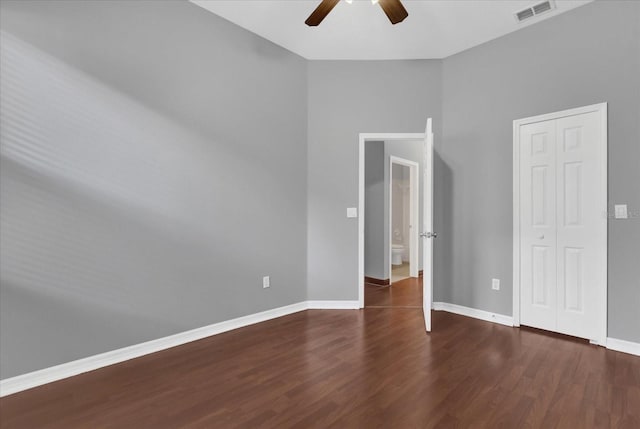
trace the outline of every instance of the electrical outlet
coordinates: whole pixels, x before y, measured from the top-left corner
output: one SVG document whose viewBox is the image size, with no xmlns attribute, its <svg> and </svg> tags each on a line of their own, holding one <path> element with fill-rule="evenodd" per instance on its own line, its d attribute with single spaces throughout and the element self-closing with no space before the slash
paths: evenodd
<svg viewBox="0 0 640 429">
<path fill-rule="evenodd" d="M 493 278 L 495 279 L 492 279 L 492 289 L 495 290 L 500 290 L 500 281 L 501 280 Z"/>
<path fill-rule="evenodd" d="M 270 277 L 268 276 L 264 276 L 263 279 L 263 288 L 269 288 L 270 286 Z"/>
</svg>

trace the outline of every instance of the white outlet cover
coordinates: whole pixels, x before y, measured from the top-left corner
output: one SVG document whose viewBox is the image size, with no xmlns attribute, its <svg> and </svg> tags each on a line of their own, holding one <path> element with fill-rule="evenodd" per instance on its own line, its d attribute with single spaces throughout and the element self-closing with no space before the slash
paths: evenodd
<svg viewBox="0 0 640 429">
<path fill-rule="evenodd" d="M 270 277 L 268 276 L 264 276 L 263 279 L 263 288 L 269 288 L 270 286 Z"/>
<path fill-rule="evenodd" d="M 626 204 L 622 204 L 620 205 L 616 205 L 614 206 L 615 216 L 616 219 L 627 219 L 628 217 L 628 213 L 627 206 Z"/>
<path fill-rule="evenodd" d="M 492 289 L 495 290 L 500 290 L 500 280 L 498 279 L 492 279 Z"/>
<path fill-rule="evenodd" d="M 347 218 L 357 218 L 357 208 L 353 207 L 349 207 L 351 208 L 347 208 Z"/>
</svg>

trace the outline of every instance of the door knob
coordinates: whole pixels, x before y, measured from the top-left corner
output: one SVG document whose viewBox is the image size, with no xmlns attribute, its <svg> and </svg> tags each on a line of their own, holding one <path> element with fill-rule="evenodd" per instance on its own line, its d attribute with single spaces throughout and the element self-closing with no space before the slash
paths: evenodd
<svg viewBox="0 0 640 429">
<path fill-rule="evenodd" d="M 435 238 L 437 237 L 437 233 L 433 232 L 428 232 L 424 233 L 420 233 L 420 237 L 427 238 Z"/>
</svg>

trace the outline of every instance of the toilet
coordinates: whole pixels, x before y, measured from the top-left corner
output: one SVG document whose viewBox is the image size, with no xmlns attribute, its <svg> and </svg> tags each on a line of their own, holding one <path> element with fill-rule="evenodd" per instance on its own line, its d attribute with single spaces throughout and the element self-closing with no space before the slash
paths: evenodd
<svg viewBox="0 0 640 429">
<path fill-rule="evenodd" d="M 392 265 L 402 265 L 403 262 L 402 259 L 404 252 L 404 246 L 401 244 L 392 244 L 392 256 L 391 261 Z"/>
</svg>

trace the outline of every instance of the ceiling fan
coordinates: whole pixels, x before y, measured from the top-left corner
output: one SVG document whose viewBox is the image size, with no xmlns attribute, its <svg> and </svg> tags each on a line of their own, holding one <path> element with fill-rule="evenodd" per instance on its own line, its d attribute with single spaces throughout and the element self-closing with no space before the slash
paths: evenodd
<svg viewBox="0 0 640 429">
<path fill-rule="evenodd" d="M 372 3 L 378 3 L 381 7 L 393 25 L 403 21 L 408 15 L 408 13 L 400 1 L 401 0 L 372 0 Z M 334 7 L 338 4 L 340 0 L 322 0 L 315 10 L 310 15 L 305 22 L 309 26 L 315 26 L 319 25 Z M 345 0 L 350 3 L 354 0 Z"/>
</svg>

